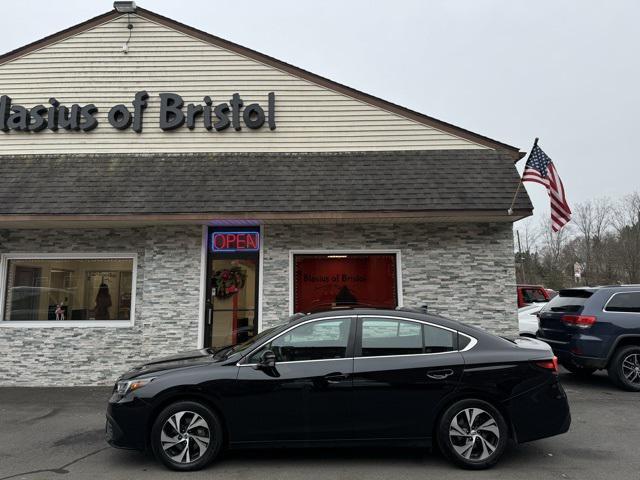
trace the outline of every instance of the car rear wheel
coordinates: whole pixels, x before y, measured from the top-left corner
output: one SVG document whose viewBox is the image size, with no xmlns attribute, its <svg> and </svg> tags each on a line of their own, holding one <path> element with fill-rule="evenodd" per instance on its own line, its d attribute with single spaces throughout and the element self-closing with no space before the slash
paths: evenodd
<svg viewBox="0 0 640 480">
<path fill-rule="evenodd" d="M 608 374 L 613 383 L 620 388 L 630 391 L 640 391 L 640 346 L 627 346 L 619 349 L 614 355 L 608 368 Z"/>
<path fill-rule="evenodd" d="M 151 444 L 154 455 L 170 469 L 184 471 L 198 470 L 206 466 L 216 458 L 222 446 L 222 430 L 221 423 L 216 414 L 206 406 L 198 402 L 182 401 L 170 405 L 159 414 L 153 425 L 151 435 Z"/>
<path fill-rule="evenodd" d="M 461 467 L 469 469 L 486 469 L 495 465 L 505 450 L 508 438 L 508 431 L 506 422 L 500 412 L 489 403 L 481 400 L 470 399 L 456 402 L 445 411 L 439 422 L 437 438 L 440 449 L 447 458 Z"/>
</svg>

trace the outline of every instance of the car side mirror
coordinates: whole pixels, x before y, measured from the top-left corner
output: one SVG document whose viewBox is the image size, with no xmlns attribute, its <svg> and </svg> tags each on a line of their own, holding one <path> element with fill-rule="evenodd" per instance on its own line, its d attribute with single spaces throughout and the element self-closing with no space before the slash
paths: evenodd
<svg viewBox="0 0 640 480">
<path fill-rule="evenodd" d="M 271 350 L 265 350 L 262 354 L 259 362 L 255 366 L 256 369 L 271 369 L 275 368 L 276 361 L 276 357 L 275 353 Z"/>
</svg>

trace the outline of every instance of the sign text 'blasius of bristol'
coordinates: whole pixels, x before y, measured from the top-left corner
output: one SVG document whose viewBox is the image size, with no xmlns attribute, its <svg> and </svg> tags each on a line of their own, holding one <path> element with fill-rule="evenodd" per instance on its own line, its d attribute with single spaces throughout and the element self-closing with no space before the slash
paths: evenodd
<svg viewBox="0 0 640 480">
<path fill-rule="evenodd" d="M 266 122 L 270 130 L 276 130 L 275 115 L 275 95 L 272 91 L 267 97 L 267 112 L 257 102 L 246 105 L 238 93 L 234 93 L 229 101 L 214 105 L 210 96 L 205 96 L 202 104 L 188 103 L 186 107 L 180 95 L 173 93 L 159 93 L 160 106 L 159 127 L 163 130 L 173 130 L 185 126 L 190 129 L 194 129 L 199 121 L 208 130 L 221 131 L 231 127 L 237 131 L 242 130 L 242 123 L 250 129 L 260 129 Z M 30 108 L 14 104 L 9 96 L 3 94 L 0 98 L 0 130 L 5 132 L 10 131 L 38 132 L 47 129 L 54 131 L 61 129 L 88 132 L 99 126 L 96 116 L 98 109 L 94 104 L 65 106 L 54 98 L 50 98 L 47 106 L 41 104 Z M 112 106 L 108 113 L 108 121 L 113 128 L 120 130 L 131 129 L 138 133 L 142 132 L 144 112 L 148 105 L 149 95 L 145 90 L 136 93 L 131 105 L 120 104 Z"/>
</svg>

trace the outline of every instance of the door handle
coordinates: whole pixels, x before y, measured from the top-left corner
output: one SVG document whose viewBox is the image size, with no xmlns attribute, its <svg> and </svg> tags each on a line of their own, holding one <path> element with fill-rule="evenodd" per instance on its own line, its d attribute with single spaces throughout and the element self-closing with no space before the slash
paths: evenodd
<svg viewBox="0 0 640 480">
<path fill-rule="evenodd" d="M 343 381 L 347 380 L 347 376 L 344 374 L 340 372 L 336 372 L 325 375 L 323 378 L 328 382 L 326 383 L 339 383 Z"/>
<path fill-rule="evenodd" d="M 428 377 L 435 380 L 441 380 L 446 378 L 454 374 L 454 371 L 450 369 L 444 369 L 440 370 L 436 370 L 428 371 L 427 373 L 427 377 Z"/>
</svg>

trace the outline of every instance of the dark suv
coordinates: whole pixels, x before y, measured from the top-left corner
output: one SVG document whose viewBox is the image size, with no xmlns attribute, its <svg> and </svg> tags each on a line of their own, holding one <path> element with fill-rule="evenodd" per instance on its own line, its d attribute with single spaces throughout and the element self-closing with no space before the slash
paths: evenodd
<svg viewBox="0 0 640 480">
<path fill-rule="evenodd" d="M 583 375 L 589 375 L 599 369 L 607 369 L 610 378 L 616 385 L 625 390 L 640 391 L 640 285 L 588 287 L 562 290 L 539 313 L 539 329 L 537 333 L 538 338 L 550 344 L 560 363 L 571 372 Z"/>
</svg>

